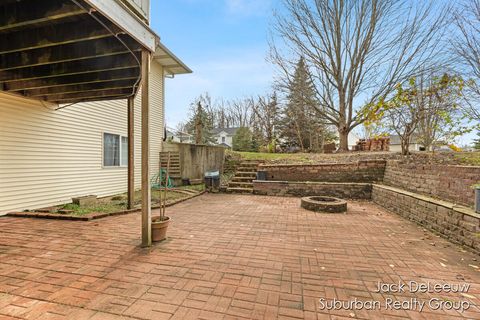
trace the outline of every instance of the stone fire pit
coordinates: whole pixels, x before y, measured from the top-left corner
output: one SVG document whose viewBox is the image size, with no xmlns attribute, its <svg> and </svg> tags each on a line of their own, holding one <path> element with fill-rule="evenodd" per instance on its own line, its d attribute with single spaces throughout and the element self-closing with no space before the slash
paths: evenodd
<svg viewBox="0 0 480 320">
<path fill-rule="evenodd" d="M 308 210 L 317 212 L 332 213 L 345 213 L 347 210 L 347 202 L 344 200 L 332 197 L 320 196 L 311 196 L 309 197 L 303 197 L 301 200 L 301 207 Z"/>
</svg>

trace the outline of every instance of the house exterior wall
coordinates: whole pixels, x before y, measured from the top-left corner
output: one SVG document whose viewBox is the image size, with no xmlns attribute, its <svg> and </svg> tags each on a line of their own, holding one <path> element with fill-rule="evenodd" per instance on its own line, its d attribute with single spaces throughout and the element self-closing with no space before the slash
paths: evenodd
<svg viewBox="0 0 480 320">
<path fill-rule="evenodd" d="M 123 2 L 129 6 L 137 14 L 142 18 L 148 20 L 150 20 L 150 0 L 123 0 Z"/>
<path fill-rule="evenodd" d="M 225 132 L 221 132 L 215 136 L 216 138 L 217 144 L 221 144 L 224 143 L 231 147 L 233 146 L 233 136 L 229 135 L 226 133 Z M 223 138 L 225 138 L 225 141 L 223 141 Z"/>
<path fill-rule="evenodd" d="M 390 152 L 401 152 L 401 145 L 399 144 L 390 144 L 389 149 Z M 410 151 L 420 151 L 420 145 L 418 144 L 410 144 Z"/>
<path fill-rule="evenodd" d="M 127 191 L 127 167 L 103 167 L 103 133 L 117 134 L 127 136 L 127 101 L 123 100 L 80 103 L 60 110 L 54 111 L 40 102 L 10 95 L 0 93 L 0 213 L 51 206 L 70 202 L 72 197 L 94 194 L 100 197 Z M 163 68 L 158 64 L 152 61 L 150 77 L 150 111 L 151 145 L 150 150 L 151 174 L 158 170 L 159 156 L 162 146 L 164 109 L 163 89 L 164 85 Z M 135 186 L 140 187 L 141 175 L 141 94 L 138 94 L 135 103 Z"/>
</svg>

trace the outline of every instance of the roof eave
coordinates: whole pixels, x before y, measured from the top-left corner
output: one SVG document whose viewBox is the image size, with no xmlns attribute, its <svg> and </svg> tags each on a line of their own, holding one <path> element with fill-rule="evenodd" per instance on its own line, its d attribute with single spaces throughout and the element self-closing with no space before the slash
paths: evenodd
<svg viewBox="0 0 480 320">
<path fill-rule="evenodd" d="M 163 44 L 159 42 L 156 50 L 153 57 L 158 63 L 164 67 L 166 72 L 171 75 L 184 74 L 189 74 L 193 72 L 189 67 L 174 54 Z"/>
</svg>

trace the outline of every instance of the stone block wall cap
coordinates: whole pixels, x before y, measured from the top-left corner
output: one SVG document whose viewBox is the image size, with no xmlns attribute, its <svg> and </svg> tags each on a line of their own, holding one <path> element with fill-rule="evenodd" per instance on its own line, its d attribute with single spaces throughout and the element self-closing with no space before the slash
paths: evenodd
<svg viewBox="0 0 480 320">
<path fill-rule="evenodd" d="M 389 186 L 377 184 L 373 184 L 374 189 L 375 187 L 391 191 L 414 198 L 420 200 L 450 209 L 459 213 L 470 216 L 475 218 L 480 219 L 480 214 L 476 213 L 473 209 L 442 200 L 437 199 L 423 195 L 411 192 L 401 189 Z"/>
<path fill-rule="evenodd" d="M 366 183 L 346 182 L 332 182 L 310 181 L 289 181 L 269 180 L 253 180 L 254 183 L 261 183 L 266 184 L 270 183 L 281 184 L 291 184 L 312 185 L 341 185 L 346 186 L 350 185 L 363 186 L 369 186 L 373 185 L 370 183 Z"/>
<path fill-rule="evenodd" d="M 377 163 L 386 164 L 386 160 L 371 159 L 373 160 L 360 160 L 349 162 L 330 162 L 322 163 L 310 164 L 312 163 L 306 164 L 301 164 L 297 163 L 291 164 L 261 164 L 260 163 L 259 168 L 264 168 L 285 167 L 311 167 L 332 166 L 338 166 L 353 165 L 353 166 L 366 163 Z"/>
<path fill-rule="evenodd" d="M 471 216 L 480 220 L 480 214 L 476 213 L 473 209 L 467 207 L 456 205 L 455 204 L 452 208 L 452 210 L 466 215 Z"/>
</svg>

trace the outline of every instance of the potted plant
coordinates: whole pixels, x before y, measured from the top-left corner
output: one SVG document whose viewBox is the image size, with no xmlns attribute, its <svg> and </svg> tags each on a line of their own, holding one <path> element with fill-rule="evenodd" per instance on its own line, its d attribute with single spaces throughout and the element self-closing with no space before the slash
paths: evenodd
<svg viewBox="0 0 480 320">
<path fill-rule="evenodd" d="M 170 158 L 170 152 L 168 154 L 167 168 L 165 172 L 165 177 L 163 189 L 161 183 L 163 177 L 160 177 L 160 184 L 159 188 L 160 196 L 160 216 L 152 217 L 152 222 L 151 226 L 152 230 L 152 241 L 156 242 L 166 240 L 167 229 L 170 222 L 170 218 L 165 215 L 166 207 L 167 190 L 169 177 L 168 172 L 169 172 Z"/>
<path fill-rule="evenodd" d="M 476 183 L 478 184 L 473 185 L 473 187 L 475 191 L 475 211 L 476 213 L 480 213 L 480 183 Z"/>
</svg>

